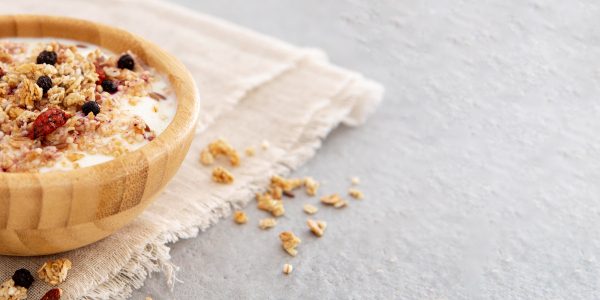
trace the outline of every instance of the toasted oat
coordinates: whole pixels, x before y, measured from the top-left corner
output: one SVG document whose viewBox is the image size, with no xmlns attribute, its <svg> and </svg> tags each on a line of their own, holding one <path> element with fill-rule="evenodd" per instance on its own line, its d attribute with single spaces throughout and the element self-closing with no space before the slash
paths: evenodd
<svg viewBox="0 0 600 300">
<path fill-rule="evenodd" d="M 270 212 L 273 216 L 278 217 L 284 214 L 285 210 L 282 201 L 280 200 L 273 199 L 270 193 L 266 193 L 262 194 L 258 193 L 256 195 L 256 199 L 258 203 L 257 206 L 259 209 Z"/>
<path fill-rule="evenodd" d="M 308 214 L 314 214 L 318 212 L 318 208 L 316 206 L 309 204 L 305 204 L 303 207 L 304 212 Z"/>
<path fill-rule="evenodd" d="M 334 204 L 333 203 L 333 207 L 337 208 L 341 208 L 346 206 L 347 204 L 348 203 L 344 200 L 340 200 L 342 201 L 339 201 Z"/>
<path fill-rule="evenodd" d="M 321 197 L 320 201 L 324 204 L 329 205 L 331 205 L 336 208 L 340 208 L 346 206 L 347 202 L 341 198 L 338 194 L 334 194 L 330 195 Z"/>
<path fill-rule="evenodd" d="M 234 182 L 234 177 L 228 170 L 224 168 L 219 166 L 220 167 L 215 167 L 212 172 L 212 178 L 215 182 L 223 184 L 230 184 Z"/>
<path fill-rule="evenodd" d="M 275 199 L 281 200 L 283 195 L 283 189 L 280 187 L 271 185 L 268 189 L 268 193 Z"/>
<path fill-rule="evenodd" d="M 238 224 L 245 224 L 247 221 L 247 215 L 242 211 L 235 211 L 233 217 L 234 221 Z"/>
<path fill-rule="evenodd" d="M 82 159 L 85 155 L 81 153 L 71 152 L 70 152 L 66 154 L 67 159 L 71 161 L 72 162 L 78 161 L 78 160 Z"/>
<path fill-rule="evenodd" d="M 355 188 L 350 188 L 349 191 L 348 190 L 350 196 L 356 199 L 362 199 L 364 198 L 364 194 L 359 190 Z"/>
<path fill-rule="evenodd" d="M 73 265 L 69 259 L 57 259 L 55 260 L 47 261 L 37 272 L 39 278 L 52 285 L 56 285 L 65 281 L 69 271 Z"/>
<path fill-rule="evenodd" d="M 287 275 L 291 273 L 293 270 L 293 266 L 290 264 L 284 264 L 283 269 L 283 273 Z"/>
<path fill-rule="evenodd" d="M 306 177 L 304 180 L 304 184 L 306 189 L 306 193 L 310 196 L 315 196 L 317 193 L 318 189 L 320 185 L 319 182 L 318 182 L 311 177 Z"/>
<path fill-rule="evenodd" d="M 200 162 L 204 165 L 206 166 L 210 165 L 214 163 L 214 157 L 207 149 L 203 149 L 200 154 Z"/>
<path fill-rule="evenodd" d="M 220 155 L 228 156 L 231 166 L 238 166 L 240 163 L 240 158 L 238 153 L 228 142 L 223 139 L 217 139 L 208 145 L 208 150 L 212 155 L 216 157 Z"/>
<path fill-rule="evenodd" d="M 27 297 L 27 289 L 23 287 L 16 286 L 14 285 L 14 281 L 11 279 L 9 279 L 5 281 L 0 285 L 0 299 L 3 300 L 19 300 L 26 299 Z"/>
<path fill-rule="evenodd" d="M 297 188 L 303 185 L 304 184 L 304 180 L 297 178 L 287 179 L 276 175 L 271 177 L 271 186 L 279 187 L 280 188 L 284 191 L 292 191 Z"/>
<path fill-rule="evenodd" d="M 266 149 L 270 148 L 270 145 L 269 141 L 265 140 L 263 140 L 261 144 L 261 148 L 264 150 L 268 150 Z"/>
<path fill-rule="evenodd" d="M 277 223 L 276 219 L 272 218 L 264 218 L 259 221 L 259 227 L 264 230 L 269 229 L 275 226 Z"/>
<path fill-rule="evenodd" d="M 321 237 L 322 236 L 327 225 L 326 222 L 317 220 L 317 221 L 309 219 L 307 220 L 307 224 L 311 232 L 315 235 L 319 237 Z"/>
<path fill-rule="evenodd" d="M 352 177 L 351 179 L 351 183 L 354 185 L 358 185 L 360 183 L 360 179 L 357 177 Z"/>
<path fill-rule="evenodd" d="M 149 95 L 148 96 L 153 99 L 158 101 L 161 100 L 166 100 L 167 98 L 163 95 L 159 93 L 155 92 L 151 92 L 147 94 Z"/>
<path fill-rule="evenodd" d="M 301 240 L 291 232 L 289 231 L 284 231 L 279 234 L 279 237 L 282 243 L 282 246 L 285 251 L 292 256 L 296 256 L 297 254 L 297 250 L 295 249 L 301 242 Z"/>
<path fill-rule="evenodd" d="M 147 300 L 154 300 L 150 297 L 148 296 L 144 299 Z"/>
<path fill-rule="evenodd" d="M 255 155 L 255 148 L 251 146 L 245 149 L 245 153 L 247 157 L 248 156 L 251 157 Z"/>
</svg>

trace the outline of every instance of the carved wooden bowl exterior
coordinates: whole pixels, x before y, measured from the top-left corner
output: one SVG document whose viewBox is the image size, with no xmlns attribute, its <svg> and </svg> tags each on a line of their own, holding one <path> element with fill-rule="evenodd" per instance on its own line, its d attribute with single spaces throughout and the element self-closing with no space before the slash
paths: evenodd
<svg viewBox="0 0 600 300">
<path fill-rule="evenodd" d="M 166 130 L 150 143 L 139 149 L 108 162 L 90 167 L 64 172 L 38 173 L 0 173 L 0 254 L 20 256 L 42 255 L 62 252 L 84 246 L 102 239 L 125 225 L 142 212 L 165 186 L 178 170 L 191 144 L 199 112 L 199 99 L 193 79 L 182 63 L 153 44 L 123 30 L 87 21 L 61 17 L 18 15 L 14 16 L 0 16 L 0 37 L 50 37 L 71 39 L 91 43 L 118 53 L 130 50 L 148 65 L 167 75 L 177 97 L 178 107 L 173 121 Z"/>
</svg>

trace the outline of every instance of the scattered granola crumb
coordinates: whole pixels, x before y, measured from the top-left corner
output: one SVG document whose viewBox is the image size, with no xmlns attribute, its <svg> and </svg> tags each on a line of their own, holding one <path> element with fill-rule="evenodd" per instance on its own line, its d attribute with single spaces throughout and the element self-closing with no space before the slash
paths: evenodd
<svg viewBox="0 0 600 300">
<path fill-rule="evenodd" d="M 218 155 L 223 155 L 228 157 L 231 165 L 234 166 L 238 166 L 240 163 L 240 158 L 238 153 L 228 142 L 223 139 L 217 139 L 208 145 L 208 151 L 215 157 L 220 156 Z"/>
<path fill-rule="evenodd" d="M 27 297 L 27 289 L 23 287 L 16 286 L 14 285 L 14 281 L 11 279 L 9 279 L 5 281 L 0 285 L 0 299 L 5 300 L 3 299 L 10 300 L 19 300 L 26 299 Z"/>
<path fill-rule="evenodd" d="M 247 221 L 247 215 L 242 211 L 235 211 L 234 214 L 234 221 L 238 224 L 245 224 Z"/>
<path fill-rule="evenodd" d="M 306 193 L 310 196 L 314 196 L 316 195 L 320 184 L 315 180 L 311 177 L 306 177 L 304 180 L 304 184 L 306 189 Z"/>
<path fill-rule="evenodd" d="M 277 200 L 272 198 L 271 194 L 267 192 L 263 194 L 257 193 L 256 195 L 256 199 L 258 203 L 257 206 L 259 209 L 270 212 L 273 216 L 278 217 L 284 214 L 285 212 L 282 200 Z"/>
<path fill-rule="evenodd" d="M 212 178 L 215 182 L 223 184 L 230 184 L 234 182 L 234 177 L 229 171 L 224 168 L 219 166 L 220 167 L 215 167 L 212 172 Z"/>
<path fill-rule="evenodd" d="M 293 266 L 290 264 L 284 264 L 283 269 L 283 273 L 287 275 L 291 273 L 293 270 Z"/>
<path fill-rule="evenodd" d="M 359 190 L 355 188 L 350 188 L 349 191 L 348 190 L 350 196 L 356 199 L 362 199 L 364 198 L 364 194 Z"/>
<path fill-rule="evenodd" d="M 270 144 L 267 140 L 263 140 L 261 144 L 261 148 L 264 150 L 268 150 L 266 149 L 270 148 Z"/>
<path fill-rule="evenodd" d="M 334 204 L 333 203 L 333 207 L 337 208 L 341 208 L 346 206 L 347 204 L 348 203 L 344 200 L 340 200 L 342 201 L 339 201 Z"/>
<path fill-rule="evenodd" d="M 335 206 L 333 207 L 338 208 L 344 207 L 347 204 L 345 200 L 344 200 L 337 194 L 331 194 L 333 195 L 324 196 L 320 198 L 320 200 L 323 204 Z"/>
<path fill-rule="evenodd" d="M 251 146 L 245 149 L 245 153 L 247 157 L 248 156 L 251 157 L 255 155 L 255 148 Z"/>
<path fill-rule="evenodd" d="M 354 185 L 358 185 L 360 183 L 360 179 L 357 177 L 352 177 L 351 179 L 351 183 Z"/>
<path fill-rule="evenodd" d="M 304 212 L 311 215 L 316 213 L 318 212 L 318 208 L 316 206 L 309 204 L 305 204 L 303 207 Z"/>
<path fill-rule="evenodd" d="M 200 161 L 203 165 L 207 166 L 213 164 L 214 162 L 214 157 L 207 149 L 203 149 L 200 154 Z"/>
<path fill-rule="evenodd" d="M 282 243 L 282 246 L 285 251 L 292 256 L 296 256 L 297 254 L 297 250 L 295 249 L 301 242 L 301 240 L 291 232 L 289 231 L 284 231 L 279 234 L 279 237 Z"/>
<path fill-rule="evenodd" d="M 297 178 L 287 179 L 276 175 L 271 177 L 271 186 L 279 187 L 280 188 L 284 191 L 290 191 L 290 192 L 297 188 L 302 186 L 304 184 L 304 180 Z"/>
<path fill-rule="evenodd" d="M 326 226 L 326 222 L 322 221 L 317 221 L 309 219 L 307 220 L 307 224 L 310 229 L 312 233 L 318 237 L 320 237 L 322 236 L 327 225 Z"/>
<path fill-rule="evenodd" d="M 147 300 L 154 300 L 149 296 L 148 296 L 144 299 Z"/>
<path fill-rule="evenodd" d="M 56 285 L 65 281 L 69 271 L 73 265 L 69 259 L 57 259 L 55 260 L 47 261 L 37 272 L 39 278 L 52 285 Z"/>
<path fill-rule="evenodd" d="M 269 229 L 275 226 L 277 223 L 276 219 L 272 218 L 264 218 L 266 219 L 261 219 L 259 222 L 259 227 L 264 230 Z"/>
</svg>

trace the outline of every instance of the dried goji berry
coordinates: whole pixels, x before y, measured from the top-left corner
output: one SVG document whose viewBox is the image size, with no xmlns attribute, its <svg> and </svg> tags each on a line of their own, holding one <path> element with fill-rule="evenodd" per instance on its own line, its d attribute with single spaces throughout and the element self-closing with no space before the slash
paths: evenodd
<svg viewBox="0 0 600 300">
<path fill-rule="evenodd" d="M 40 299 L 43 300 L 58 300 L 61 298 L 62 294 L 62 290 L 59 288 L 55 288 L 50 290 Z"/>
<path fill-rule="evenodd" d="M 99 85 L 106 79 L 106 75 L 103 69 L 103 67 L 97 64 L 95 64 L 96 72 L 98 75 L 98 81 L 96 81 L 96 84 Z"/>
<path fill-rule="evenodd" d="M 60 109 L 56 108 L 51 108 L 41 113 L 33 123 L 32 129 L 29 133 L 29 138 L 34 139 L 46 136 L 65 124 L 66 122 L 71 116 L 67 113 Z"/>
</svg>

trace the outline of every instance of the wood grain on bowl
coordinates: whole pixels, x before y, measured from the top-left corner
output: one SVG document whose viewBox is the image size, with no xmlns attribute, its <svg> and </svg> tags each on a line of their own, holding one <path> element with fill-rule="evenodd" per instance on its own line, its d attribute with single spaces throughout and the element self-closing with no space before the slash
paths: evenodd
<svg viewBox="0 0 600 300">
<path fill-rule="evenodd" d="M 178 104 L 176 115 L 167 129 L 149 144 L 137 150 L 105 163 L 65 172 L 35 173 L 0 173 L 0 254 L 22 256 L 52 254 L 78 248 L 102 239 L 127 224 L 144 210 L 175 174 L 182 162 L 191 144 L 199 112 L 199 101 L 196 87 L 190 74 L 178 60 L 155 45 L 137 36 L 120 29 L 92 22 L 62 17 L 18 15 L 14 16 L 0 16 L 0 38 L 13 37 L 50 37 L 71 39 L 91 43 L 118 53 L 130 50 L 140 59 L 161 73 L 166 74 L 175 93 Z"/>
</svg>

